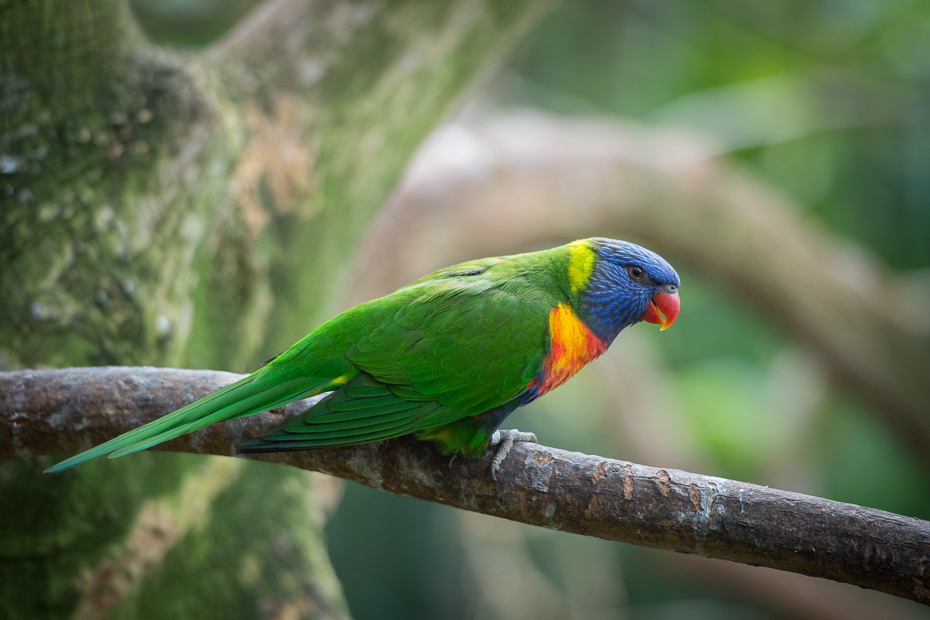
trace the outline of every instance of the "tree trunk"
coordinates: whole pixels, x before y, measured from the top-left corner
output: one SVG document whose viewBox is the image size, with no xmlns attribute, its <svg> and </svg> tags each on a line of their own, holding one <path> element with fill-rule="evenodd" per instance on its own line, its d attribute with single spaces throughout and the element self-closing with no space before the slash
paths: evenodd
<svg viewBox="0 0 930 620">
<path fill-rule="evenodd" d="M 183 55 L 149 45 L 120 0 L 15 0 L 0 8 L 0 362 L 0 368 L 116 364 L 155 364 L 247 370 L 297 340 L 328 315 L 364 227 L 390 191 L 412 150 L 470 80 L 498 57 L 547 8 L 548 0 L 485 4 L 477 0 L 378 2 L 272 0 L 260 7 L 221 42 L 204 52 Z M 47 459 L 0 463 L 0 617 L 126 617 L 347 616 L 346 607 L 325 553 L 320 527 L 339 489 L 306 474 L 272 466 L 174 454 L 146 454 L 121 462 L 95 462 L 63 476 L 40 477 Z"/>
</svg>

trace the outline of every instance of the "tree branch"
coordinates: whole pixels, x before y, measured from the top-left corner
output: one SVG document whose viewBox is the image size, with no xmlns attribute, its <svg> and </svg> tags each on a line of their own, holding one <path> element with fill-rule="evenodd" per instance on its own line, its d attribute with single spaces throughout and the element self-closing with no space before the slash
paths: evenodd
<svg viewBox="0 0 930 620">
<path fill-rule="evenodd" d="M 881 511 L 766 487 L 670 469 L 661 469 L 531 444 L 518 444 L 505 461 L 496 484 L 489 478 L 489 460 L 445 459 L 427 443 L 404 438 L 375 444 L 307 452 L 261 455 L 259 459 L 326 473 L 380 489 L 516 521 L 602 538 L 763 566 L 849 583 L 930 604 L 930 523 Z M 109 367 L 0 373 L 0 459 L 73 452 L 84 449 L 176 409 L 240 378 L 230 373 L 165 369 Z M 208 454 L 231 455 L 236 442 L 267 430 L 308 406 L 307 400 L 267 413 L 214 426 L 159 446 L 163 449 Z"/>
</svg>

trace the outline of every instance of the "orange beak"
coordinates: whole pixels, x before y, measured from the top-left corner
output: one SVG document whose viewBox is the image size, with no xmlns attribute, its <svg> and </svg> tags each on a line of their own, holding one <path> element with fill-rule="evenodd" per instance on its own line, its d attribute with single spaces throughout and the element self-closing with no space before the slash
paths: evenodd
<svg viewBox="0 0 930 620">
<path fill-rule="evenodd" d="M 673 324 L 679 313 L 680 307 L 680 299 L 678 293 L 672 294 L 661 292 L 653 297 L 644 314 L 640 319 L 650 323 L 662 325 L 661 331 L 665 330 Z"/>
</svg>

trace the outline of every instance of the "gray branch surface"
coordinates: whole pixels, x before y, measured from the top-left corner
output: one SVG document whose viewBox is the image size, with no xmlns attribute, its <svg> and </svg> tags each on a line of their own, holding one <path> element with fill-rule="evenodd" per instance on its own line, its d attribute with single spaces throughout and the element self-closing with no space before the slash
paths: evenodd
<svg viewBox="0 0 930 620">
<path fill-rule="evenodd" d="M 571 452 L 534 444 L 517 444 L 504 463 L 496 484 L 490 478 L 488 457 L 477 460 L 443 458 L 430 444 L 405 438 L 346 448 L 256 456 L 262 460 L 326 473 L 383 490 L 521 522 L 589 536 L 768 567 L 844 582 L 930 604 L 930 522 L 877 510 L 736 481 Z M 0 459 L 18 459 L 47 454 L 66 454 L 80 451 L 174 410 L 240 378 L 232 373 L 150 368 L 108 367 L 0 373 Z M 309 405 L 306 400 L 267 413 L 217 425 L 159 446 L 166 450 L 222 455 L 234 454 L 234 443 L 268 430 Z"/>
</svg>

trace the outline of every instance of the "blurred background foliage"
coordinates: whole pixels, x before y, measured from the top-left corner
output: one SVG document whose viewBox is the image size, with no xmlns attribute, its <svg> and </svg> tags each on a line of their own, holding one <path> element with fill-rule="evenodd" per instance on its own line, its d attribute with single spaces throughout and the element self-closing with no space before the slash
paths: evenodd
<svg viewBox="0 0 930 620">
<path fill-rule="evenodd" d="M 930 287 L 930 4 L 916 0 L 782 0 L 775 2 L 735 0 L 574 0 L 555 10 L 496 74 L 471 95 L 481 99 L 483 114 L 510 107 L 534 107 L 562 114 L 634 119 L 657 128 L 684 128 L 711 136 L 720 153 L 787 195 L 824 226 L 910 278 L 916 287 Z M 664 333 L 640 328 L 623 334 L 614 350 L 566 386 L 511 416 L 509 426 L 534 430 L 544 444 L 755 482 L 930 519 L 930 476 L 894 434 L 858 400 L 831 387 L 814 358 L 779 328 L 738 304 L 714 282 L 704 281 L 681 264 L 683 311 L 674 329 Z M 767 591 L 764 578 L 748 584 L 669 553 L 598 541 L 496 520 L 349 484 L 327 531 L 330 553 L 355 618 L 763 618 L 798 617 Z M 257 3 L 253 0 L 134 0 L 136 11 L 152 39 L 184 47 L 210 43 Z M 623 377 L 652 376 L 645 408 L 624 411 Z M 892 609 L 917 618 L 923 609 L 907 606 Z"/>
</svg>

